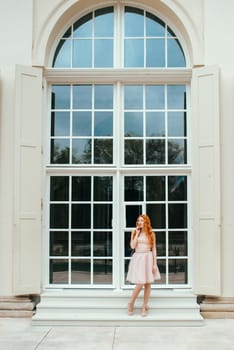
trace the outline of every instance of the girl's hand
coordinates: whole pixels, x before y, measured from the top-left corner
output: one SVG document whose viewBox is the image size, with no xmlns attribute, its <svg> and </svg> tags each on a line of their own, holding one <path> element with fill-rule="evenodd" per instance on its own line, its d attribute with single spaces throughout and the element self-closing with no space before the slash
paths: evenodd
<svg viewBox="0 0 234 350">
<path fill-rule="evenodd" d="M 153 265 L 152 270 L 153 274 L 155 275 L 157 271 L 156 266 L 157 265 Z"/>
</svg>

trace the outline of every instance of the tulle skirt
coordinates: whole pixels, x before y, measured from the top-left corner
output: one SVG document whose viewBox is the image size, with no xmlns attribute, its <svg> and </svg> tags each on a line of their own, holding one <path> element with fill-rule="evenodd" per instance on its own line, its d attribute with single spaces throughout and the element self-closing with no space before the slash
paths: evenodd
<svg viewBox="0 0 234 350">
<path fill-rule="evenodd" d="M 153 262 L 152 252 L 150 251 L 146 251 L 148 252 L 136 252 L 133 254 L 129 264 L 128 272 L 127 277 L 127 281 L 128 281 L 135 284 L 140 284 L 151 283 L 157 280 L 161 279 L 160 273 L 157 264 L 156 267 L 156 272 L 154 275 L 152 270 Z"/>
</svg>

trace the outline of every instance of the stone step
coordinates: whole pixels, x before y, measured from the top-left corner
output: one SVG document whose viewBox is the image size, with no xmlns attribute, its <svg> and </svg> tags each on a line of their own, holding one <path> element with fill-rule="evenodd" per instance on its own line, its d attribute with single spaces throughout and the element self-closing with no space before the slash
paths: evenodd
<svg viewBox="0 0 234 350">
<path fill-rule="evenodd" d="M 223 319 L 227 318 L 232 319 L 234 318 L 234 298 L 224 298 L 218 297 L 220 298 L 210 297 L 206 297 L 203 301 L 200 306 L 201 308 L 201 313 L 204 318 L 215 319 Z"/>
<path fill-rule="evenodd" d="M 22 296 L 24 297 L 15 297 L 11 296 L 13 297 L 0 297 L 0 317 L 7 317 L 11 318 L 16 317 L 32 317 L 34 313 L 35 306 L 35 302 L 34 302 L 28 297 Z"/>
</svg>

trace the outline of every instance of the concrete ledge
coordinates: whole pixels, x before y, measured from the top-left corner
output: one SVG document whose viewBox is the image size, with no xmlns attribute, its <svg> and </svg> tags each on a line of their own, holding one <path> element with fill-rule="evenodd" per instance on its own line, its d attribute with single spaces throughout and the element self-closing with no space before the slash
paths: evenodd
<svg viewBox="0 0 234 350">
<path fill-rule="evenodd" d="M 201 314 L 204 318 L 215 319 L 234 319 L 234 298 L 224 298 L 206 297 L 200 305 Z"/>
<path fill-rule="evenodd" d="M 0 317 L 11 317 L 9 318 L 16 317 L 31 317 L 34 315 L 35 303 L 29 296 L 23 296 L 13 297 L 15 296 L 10 297 L 6 296 L 8 297 L 0 297 Z"/>
</svg>

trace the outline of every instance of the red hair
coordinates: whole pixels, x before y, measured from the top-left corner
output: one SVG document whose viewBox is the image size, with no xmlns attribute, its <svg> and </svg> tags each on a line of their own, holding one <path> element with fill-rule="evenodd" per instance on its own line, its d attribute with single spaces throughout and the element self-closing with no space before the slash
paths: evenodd
<svg viewBox="0 0 234 350">
<path fill-rule="evenodd" d="M 151 221 L 148 215 L 144 214 L 140 214 L 137 219 L 136 224 L 137 226 L 137 222 L 140 217 L 142 217 L 144 221 L 144 231 L 149 241 L 151 247 L 153 247 L 154 243 L 156 240 L 155 234 L 152 229 L 151 222 Z M 136 230 L 133 235 L 133 239 L 134 238 L 136 234 Z"/>
</svg>

